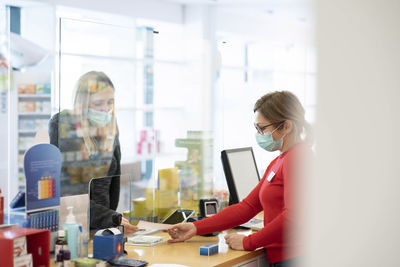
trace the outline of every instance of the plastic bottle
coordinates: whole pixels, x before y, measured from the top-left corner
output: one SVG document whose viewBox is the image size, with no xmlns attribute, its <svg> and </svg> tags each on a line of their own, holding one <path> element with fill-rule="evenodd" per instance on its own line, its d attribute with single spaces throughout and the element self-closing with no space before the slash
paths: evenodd
<svg viewBox="0 0 400 267">
<path fill-rule="evenodd" d="M 88 256 L 88 246 L 89 236 L 87 231 L 83 231 L 82 227 L 81 226 L 79 227 L 80 233 L 80 241 L 81 239 L 80 246 L 81 244 L 80 251 L 80 258 L 83 258 Z"/>
<path fill-rule="evenodd" d="M 61 251 L 59 250 L 67 250 L 68 248 L 68 244 L 65 238 L 65 231 L 63 230 L 59 230 L 58 232 L 58 236 L 57 240 L 55 244 L 55 255 L 59 255 L 57 254 Z"/>
<path fill-rule="evenodd" d="M 69 250 L 64 250 L 63 257 L 63 267 L 71 267 L 71 255 Z"/>
<path fill-rule="evenodd" d="M 56 254 L 56 267 L 63 267 L 63 255 L 61 250 L 60 253 Z"/>
<path fill-rule="evenodd" d="M 66 221 L 63 225 L 63 229 L 67 231 L 66 237 L 67 235 L 68 248 L 70 251 L 71 255 L 71 259 L 75 259 L 78 257 L 79 245 L 79 240 L 78 236 L 79 232 L 79 226 L 76 222 L 76 221 L 75 217 L 73 213 L 73 208 L 74 207 L 70 206 L 67 209 L 69 210 L 69 214 L 67 216 Z"/>
</svg>

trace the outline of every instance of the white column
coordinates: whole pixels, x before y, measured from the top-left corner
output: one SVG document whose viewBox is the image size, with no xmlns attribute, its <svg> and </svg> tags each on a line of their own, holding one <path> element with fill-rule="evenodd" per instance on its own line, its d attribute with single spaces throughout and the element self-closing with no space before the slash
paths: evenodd
<svg viewBox="0 0 400 267">
<path fill-rule="evenodd" d="M 213 105 L 215 90 L 216 69 L 215 58 L 216 54 L 215 27 L 215 8 L 208 5 L 200 5 L 195 4 L 184 7 L 185 43 L 185 52 L 188 65 L 185 74 L 185 84 L 190 94 L 191 103 L 187 103 L 189 112 L 188 117 L 197 124 L 189 125 L 189 129 L 198 130 L 211 130 L 213 127 Z"/>
<path fill-rule="evenodd" d="M 304 265 L 309 267 L 350 266 L 399 266 L 400 232 L 400 76 L 400 2 L 396 0 L 381 1 L 377 0 L 317 0 L 316 5 L 317 27 L 318 85 L 316 133 L 317 137 L 317 162 L 316 174 L 312 181 L 312 187 L 303 189 L 310 197 L 310 213 L 308 219 L 309 230 L 306 236 L 307 245 L 312 254 Z"/>
</svg>

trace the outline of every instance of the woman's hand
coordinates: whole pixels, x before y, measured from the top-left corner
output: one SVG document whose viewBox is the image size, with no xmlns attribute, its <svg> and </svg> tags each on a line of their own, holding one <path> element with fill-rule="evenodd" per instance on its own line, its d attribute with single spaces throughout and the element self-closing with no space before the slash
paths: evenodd
<svg viewBox="0 0 400 267">
<path fill-rule="evenodd" d="M 181 224 L 176 224 L 171 227 L 171 228 L 167 230 L 163 230 L 164 232 L 168 232 L 172 239 L 168 240 L 169 243 L 181 242 L 191 238 L 192 237 L 197 234 L 197 229 L 193 223 L 179 223 Z"/>
<path fill-rule="evenodd" d="M 138 231 L 139 229 L 138 227 L 129 223 L 129 220 L 125 219 L 127 218 L 122 217 L 121 221 L 121 225 L 125 226 L 124 227 L 124 234 L 128 235 L 134 233 Z"/>
<path fill-rule="evenodd" d="M 243 240 L 245 236 L 240 234 L 232 233 L 233 234 L 228 234 L 225 236 L 225 240 L 226 242 L 229 247 L 235 250 L 244 250 L 243 244 Z"/>
</svg>

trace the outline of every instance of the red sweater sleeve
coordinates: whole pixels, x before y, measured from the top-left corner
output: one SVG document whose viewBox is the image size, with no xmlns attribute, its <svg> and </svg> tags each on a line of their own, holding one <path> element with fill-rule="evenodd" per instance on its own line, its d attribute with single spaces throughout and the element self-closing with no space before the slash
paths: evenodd
<svg viewBox="0 0 400 267">
<path fill-rule="evenodd" d="M 216 214 L 209 218 L 194 222 L 197 229 L 197 234 L 200 235 L 224 230 L 232 228 L 237 226 L 248 221 L 261 211 L 262 211 L 262 206 L 259 199 L 259 193 L 262 183 L 265 179 L 265 176 L 244 200 L 237 204 L 227 207 Z"/>
<path fill-rule="evenodd" d="M 297 164 L 294 154 L 297 153 L 290 153 L 284 160 L 282 164 L 281 173 L 283 181 L 283 207 L 281 212 L 272 220 L 264 225 L 263 229 L 244 238 L 243 245 L 245 250 L 253 250 L 260 247 L 265 247 L 271 244 L 285 244 L 285 237 L 287 237 L 287 233 L 293 224 L 294 218 L 293 218 L 295 203 L 295 198 L 294 194 L 295 184 L 301 174 L 296 171 L 298 169 L 292 164 Z M 274 205 L 274 203 L 263 203 L 264 207 L 268 205 Z M 269 211 L 264 208 L 264 213 Z"/>
</svg>

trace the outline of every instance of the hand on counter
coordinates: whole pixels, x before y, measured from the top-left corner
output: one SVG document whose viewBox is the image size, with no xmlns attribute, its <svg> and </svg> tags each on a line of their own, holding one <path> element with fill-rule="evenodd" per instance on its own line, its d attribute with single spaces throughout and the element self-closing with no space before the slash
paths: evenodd
<svg viewBox="0 0 400 267">
<path fill-rule="evenodd" d="M 122 217 L 121 222 L 121 223 L 124 227 L 124 234 L 128 235 L 131 234 L 132 234 L 138 231 L 139 229 L 138 227 L 129 223 L 129 220 L 125 219 L 127 218 Z"/>
<path fill-rule="evenodd" d="M 197 231 L 197 229 L 193 223 L 179 223 L 181 224 L 176 224 L 171 227 L 171 228 L 167 230 L 163 230 L 164 232 L 168 232 L 172 239 L 168 240 L 169 243 L 180 242 L 187 240 L 196 235 Z"/>
<path fill-rule="evenodd" d="M 244 250 L 243 244 L 243 240 L 245 236 L 240 234 L 232 233 L 231 234 L 227 234 L 225 237 L 225 240 L 228 246 L 233 249 L 236 250 Z"/>
</svg>

